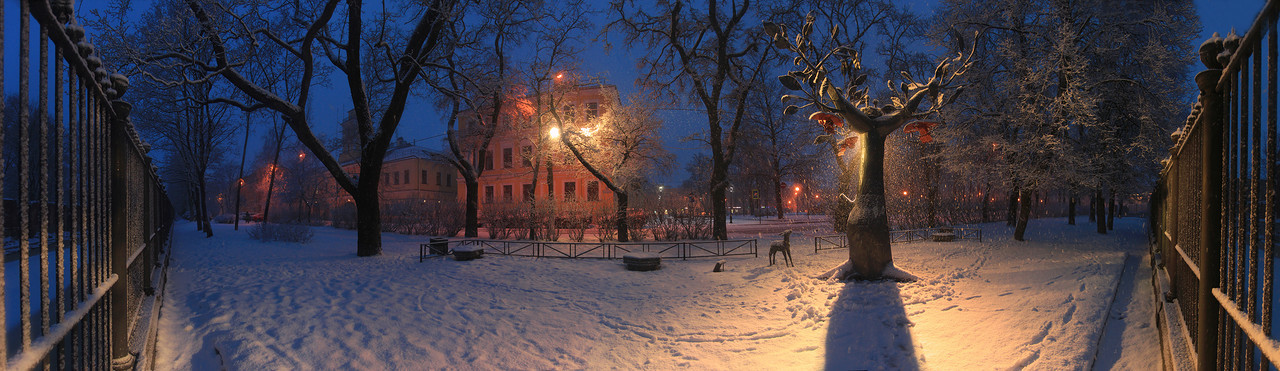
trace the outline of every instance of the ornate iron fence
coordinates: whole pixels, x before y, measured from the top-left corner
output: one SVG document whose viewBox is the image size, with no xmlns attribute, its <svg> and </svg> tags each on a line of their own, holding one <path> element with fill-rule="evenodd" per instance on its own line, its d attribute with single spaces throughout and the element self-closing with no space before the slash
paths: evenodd
<svg viewBox="0 0 1280 371">
<path fill-rule="evenodd" d="M 691 241 L 613 242 L 555 242 L 476 239 L 453 239 L 446 242 L 449 250 L 461 246 L 479 246 L 489 253 L 516 256 L 559 258 L 579 258 L 618 259 L 630 252 L 653 252 L 664 258 L 686 260 L 690 258 L 716 257 L 746 255 L 758 256 L 758 247 L 756 239 L 729 240 Z M 420 244 L 420 262 L 432 254 L 429 243 Z"/>
<path fill-rule="evenodd" d="M 1194 78 L 1200 90 L 1199 100 L 1182 129 L 1175 132 L 1175 145 L 1152 195 L 1154 248 L 1170 281 L 1165 297 L 1175 302 L 1194 346 L 1199 369 L 1270 369 L 1280 358 L 1280 350 L 1273 335 L 1275 215 L 1275 204 L 1277 160 L 1277 97 L 1277 12 L 1280 1 L 1268 1 L 1245 36 L 1209 39 L 1200 47 L 1201 61 L 1207 69 Z"/>
<path fill-rule="evenodd" d="M 17 76 L 17 96 L 0 102 L 19 106 L 0 110 L 0 151 L 3 168 L 0 177 L 4 226 L 0 230 L 5 249 L 5 264 L 0 267 L 0 277 L 13 284 L 0 285 L 0 296 L 15 298 L 17 312 L 0 305 L 0 317 L 5 333 L 0 342 L 6 356 L 0 358 L 0 368 L 98 370 L 149 367 L 155 339 L 155 289 L 159 283 L 153 274 L 168 239 L 173 212 L 149 157 L 129 122 L 129 104 L 117 100 L 127 87 L 127 79 L 120 75 L 109 75 L 73 17 L 69 1 L 53 7 L 48 0 L 18 0 L 18 17 L 3 17 L 16 2 L 0 4 L 0 32 L 17 27 L 18 58 L 6 64 L 0 51 L 0 92 L 5 92 L 6 77 Z M 139 354 L 148 362 L 137 363 Z M 32 54 L 32 40 L 38 53 Z"/>
</svg>

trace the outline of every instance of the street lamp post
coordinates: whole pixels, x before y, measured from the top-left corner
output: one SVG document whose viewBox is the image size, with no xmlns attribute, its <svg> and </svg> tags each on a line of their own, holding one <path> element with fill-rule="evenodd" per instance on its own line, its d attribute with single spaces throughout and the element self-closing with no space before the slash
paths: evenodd
<svg viewBox="0 0 1280 371">
<path fill-rule="evenodd" d="M 729 196 L 726 202 L 728 206 L 729 212 L 729 223 L 733 224 L 733 209 L 730 203 L 731 203 L 732 199 L 732 196 L 734 189 L 731 185 L 728 190 L 729 192 Z"/>
</svg>

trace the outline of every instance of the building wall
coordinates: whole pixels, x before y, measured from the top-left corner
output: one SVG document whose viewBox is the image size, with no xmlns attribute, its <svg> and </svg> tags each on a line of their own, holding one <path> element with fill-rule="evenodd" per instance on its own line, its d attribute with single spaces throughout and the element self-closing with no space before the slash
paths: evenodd
<svg viewBox="0 0 1280 371">
<path fill-rule="evenodd" d="M 455 169 L 449 164 L 416 157 L 409 157 L 390 161 L 384 163 L 379 188 L 380 197 L 383 205 L 404 201 L 432 201 L 455 200 L 457 192 L 458 175 Z M 359 174 L 359 164 L 349 164 L 343 167 L 348 173 Z M 351 198 L 344 193 L 340 191 L 341 197 L 346 201 Z"/>
<path fill-rule="evenodd" d="M 463 140 L 462 152 L 468 155 L 473 163 L 484 167 L 478 189 L 481 215 L 488 205 L 517 204 L 525 200 L 525 187 L 532 185 L 535 200 L 548 200 L 547 179 L 548 171 L 545 163 L 540 166 L 537 182 L 533 184 L 533 165 L 529 159 L 540 159 L 542 154 L 534 145 L 539 136 L 546 135 L 543 130 L 532 126 L 529 120 L 512 120 L 517 122 L 499 122 L 500 127 L 484 153 L 485 161 L 481 161 L 482 152 L 476 148 L 467 146 L 467 142 L 474 142 L 483 127 L 474 120 L 463 119 L 459 125 L 462 136 L 472 140 Z M 553 199 L 559 201 L 571 200 L 584 203 L 591 207 L 612 207 L 614 194 L 580 165 L 559 142 L 552 142 L 547 150 L 552 151 L 552 165 Z M 610 85 L 582 87 L 574 93 L 566 95 L 560 108 L 561 114 L 573 118 L 565 129 L 572 130 L 574 125 L 584 123 L 589 119 L 604 113 L 609 107 L 618 105 L 616 88 Z M 459 202 L 465 202 L 466 190 L 464 186 L 457 191 Z M 464 112 L 458 117 L 472 117 L 472 113 Z M 520 104 L 507 105 L 519 109 Z"/>
</svg>

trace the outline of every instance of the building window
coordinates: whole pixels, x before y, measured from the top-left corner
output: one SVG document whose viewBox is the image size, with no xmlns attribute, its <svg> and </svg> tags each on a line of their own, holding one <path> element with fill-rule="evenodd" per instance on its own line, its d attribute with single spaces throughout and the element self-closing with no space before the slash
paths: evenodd
<svg viewBox="0 0 1280 371">
<path fill-rule="evenodd" d="M 392 173 L 393 177 L 393 183 L 391 184 L 398 185 L 400 182 L 400 173 L 398 172 L 394 172 Z"/>
<path fill-rule="evenodd" d="M 513 153 L 512 148 L 502 148 L 503 162 L 503 168 L 511 168 L 513 163 Z"/>
<path fill-rule="evenodd" d="M 452 174 L 448 173 L 446 173 L 445 184 L 445 186 L 454 186 L 453 181 Z"/>
<path fill-rule="evenodd" d="M 521 146 L 522 167 L 532 167 L 532 146 Z"/>
<path fill-rule="evenodd" d="M 522 187 L 523 200 L 526 202 L 530 202 L 534 201 L 535 191 L 534 184 L 523 184 Z"/>
<path fill-rule="evenodd" d="M 564 194 L 563 199 L 566 201 L 572 201 L 576 199 L 576 182 L 565 182 L 563 186 L 563 192 Z"/>
<path fill-rule="evenodd" d="M 573 122 L 575 119 L 575 106 L 573 104 L 564 106 L 563 111 L 563 119 L 567 122 Z"/>
<path fill-rule="evenodd" d="M 513 201 L 513 185 L 503 185 L 503 201 L 509 203 Z"/>
<path fill-rule="evenodd" d="M 494 199 L 494 191 L 493 186 L 486 186 L 485 189 L 485 203 L 492 203 Z"/>
<path fill-rule="evenodd" d="M 599 181 L 589 181 L 587 185 L 587 201 L 599 201 Z"/>
<path fill-rule="evenodd" d="M 596 118 L 599 114 L 599 108 L 598 103 L 595 102 L 585 103 L 585 117 L 587 120 Z"/>
<path fill-rule="evenodd" d="M 390 183 L 390 174 L 385 173 L 383 174 L 382 175 L 382 184 L 385 185 L 389 185 Z"/>
<path fill-rule="evenodd" d="M 429 171 L 427 170 L 421 170 L 420 179 L 421 184 L 428 184 L 428 177 Z"/>
<path fill-rule="evenodd" d="M 483 155 L 482 161 L 485 170 L 492 170 L 494 164 L 493 151 L 489 150 L 482 151 Z"/>
<path fill-rule="evenodd" d="M 410 178 L 410 174 L 409 170 L 404 170 L 404 182 L 405 184 L 409 184 L 411 183 Z"/>
<path fill-rule="evenodd" d="M 443 185 L 442 182 L 442 177 L 443 173 L 436 173 L 436 185 L 439 186 Z"/>
</svg>

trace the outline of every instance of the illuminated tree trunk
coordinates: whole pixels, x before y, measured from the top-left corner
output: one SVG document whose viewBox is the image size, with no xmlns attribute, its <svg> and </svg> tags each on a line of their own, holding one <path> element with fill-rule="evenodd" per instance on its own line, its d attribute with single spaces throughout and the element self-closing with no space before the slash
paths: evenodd
<svg viewBox="0 0 1280 371">
<path fill-rule="evenodd" d="M 1076 225 L 1076 212 L 1077 196 L 1075 193 L 1071 193 L 1068 198 L 1068 225 Z"/>
<path fill-rule="evenodd" d="M 1018 241 L 1025 241 L 1025 233 L 1031 212 L 1032 206 L 1035 202 L 1033 199 L 1034 197 L 1034 193 L 1030 191 L 1024 190 L 1020 192 L 1018 203 L 1018 211 L 1017 215 L 1014 235 L 1014 239 Z"/>
<path fill-rule="evenodd" d="M 873 130 L 859 135 L 858 144 L 862 155 L 859 182 L 852 206 L 847 218 L 846 233 L 849 250 L 849 263 L 852 268 L 846 278 L 871 279 L 878 279 L 892 262 L 884 183 L 885 136 Z"/>
</svg>

